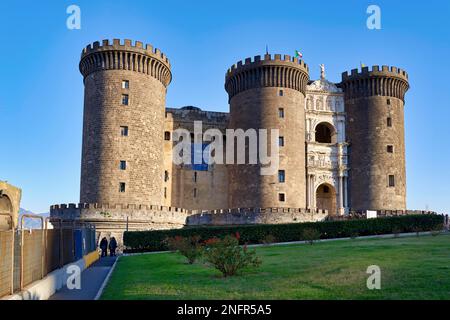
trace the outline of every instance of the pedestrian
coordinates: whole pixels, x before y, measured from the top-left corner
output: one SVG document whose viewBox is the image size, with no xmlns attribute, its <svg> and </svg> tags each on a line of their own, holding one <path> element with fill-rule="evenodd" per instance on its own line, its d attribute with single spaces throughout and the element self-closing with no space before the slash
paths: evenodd
<svg viewBox="0 0 450 320">
<path fill-rule="evenodd" d="M 103 237 L 100 243 L 100 247 L 102 251 L 101 256 L 102 257 L 106 257 L 107 255 L 108 242 L 106 238 L 107 237 Z"/>
<path fill-rule="evenodd" d="M 116 253 L 115 252 L 117 247 L 117 243 L 115 237 L 113 237 L 110 239 L 109 248 L 110 252 L 110 256 L 116 256 Z"/>
</svg>

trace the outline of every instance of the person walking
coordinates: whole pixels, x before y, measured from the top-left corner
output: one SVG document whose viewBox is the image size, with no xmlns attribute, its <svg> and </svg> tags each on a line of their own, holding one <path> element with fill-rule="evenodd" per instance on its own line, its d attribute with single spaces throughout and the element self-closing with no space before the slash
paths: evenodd
<svg viewBox="0 0 450 320">
<path fill-rule="evenodd" d="M 101 251 L 102 249 L 101 257 L 106 257 L 107 255 L 108 242 L 106 238 L 107 237 L 103 237 L 101 241 L 99 247 L 100 245 Z"/>
<path fill-rule="evenodd" d="M 115 253 L 117 246 L 117 242 L 115 238 L 116 237 L 112 237 L 110 240 L 109 247 L 110 252 L 110 256 L 116 256 L 116 253 Z"/>
</svg>

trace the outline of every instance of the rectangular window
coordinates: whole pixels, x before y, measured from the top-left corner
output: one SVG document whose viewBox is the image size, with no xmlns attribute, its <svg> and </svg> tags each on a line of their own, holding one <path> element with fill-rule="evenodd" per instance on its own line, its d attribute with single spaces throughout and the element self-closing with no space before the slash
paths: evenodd
<svg viewBox="0 0 450 320">
<path fill-rule="evenodd" d="M 278 173 L 278 177 L 279 183 L 284 183 L 285 181 L 285 170 L 279 170 Z"/>
<path fill-rule="evenodd" d="M 285 202 L 285 194 L 283 193 L 279 193 L 278 196 L 280 202 Z"/>
<path fill-rule="evenodd" d="M 171 137 L 171 135 L 169 131 L 165 131 L 164 134 L 164 138 L 166 141 L 170 141 Z"/>
<path fill-rule="evenodd" d="M 279 90 L 279 96 L 283 96 L 284 94 L 283 90 Z"/>
<path fill-rule="evenodd" d="M 122 94 L 122 105 L 128 105 L 129 103 L 129 96 L 126 94 Z"/>
<path fill-rule="evenodd" d="M 392 118 L 391 117 L 387 117 L 387 127 L 392 127 Z"/>
<path fill-rule="evenodd" d="M 127 80 L 122 80 L 122 89 L 129 89 L 129 81 Z"/>
<path fill-rule="evenodd" d="M 127 165 L 126 161 L 122 160 L 120 162 L 120 170 L 126 170 Z"/>
<path fill-rule="evenodd" d="M 387 105 L 390 105 L 391 103 L 390 99 L 387 99 Z"/>
<path fill-rule="evenodd" d="M 281 136 L 279 138 L 279 146 L 282 147 L 284 146 L 284 138 L 285 137 Z"/>
<path fill-rule="evenodd" d="M 389 153 L 393 153 L 393 145 L 387 145 L 387 152 Z"/>
<path fill-rule="evenodd" d="M 278 109 L 279 117 L 280 118 L 284 118 L 285 114 L 284 113 L 284 108 L 280 108 Z"/>
<path fill-rule="evenodd" d="M 389 185 L 389 187 L 394 187 L 395 185 L 395 179 L 394 175 L 389 175 L 388 181 Z"/>
<path fill-rule="evenodd" d="M 126 186 L 124 182 L 120 182 L 119 187 L 119 191 L 120 193 L 124 193 L 126 188 Z"/>
<path fill-rule="evenodd" d="M 126 126 L 121 126 L 120 128 L 121 136 L 128 136 L 128 127 Z"/>
</svg>

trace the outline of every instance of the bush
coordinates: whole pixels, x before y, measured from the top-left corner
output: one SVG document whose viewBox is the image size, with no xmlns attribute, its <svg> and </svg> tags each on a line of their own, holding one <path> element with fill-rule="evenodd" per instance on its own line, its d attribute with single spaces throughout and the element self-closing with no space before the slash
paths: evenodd
<svg viewBox="0 0 450 320">
<path fill-rule="evenodd" d="M 207 240 L 204 252 L 204 258 L 206 262 L 221 272 L 224 277 L 232 276 L 237 274 L 242 269 L 250 266 L 257 267 L 261 264 L 261 260 L 256 256 L 256 252 L 253 250 L 248 250 L 246 245 L 240 247 L 238 237 L 227 235 L 222 239 L 214 238 Z"/>
<path fill-rule="evenodd" d="M 320 239 L 321 234 L 318 230 L 310 228 L 307 228 L 303 230 L 302 234 L 302 238 L 310 244 L 312 245 L 314 242 L 315 241 Z"/>
<path fill-rule="evenodd" d="M 202 245 L 200 242 L 200 237 L 196 235 L 187 237 L 176 236 L 172 238 L 167 238 L 167 247 L 172 251 L 178 251 L 182 255 L 187 258 L 189 264 L 193 264 L 202 253 Z"/>
<path fill-rule="evenodd" d="M 124 233 L 124 243 L 127 248 L 126 252 L 133 252 L 156 251 L 168 250 L 167 244 L 164 239 L 177 236 L 188 237 L 194 235 L 199 235 L 201 242 L 215 237 L 223 238 L 227 235 L 238 232 L 242 235 L 239 240 L 240 244 L 258 244 L 269 235 L 275 237 L 278 242 L 287 242 L 304 240 L 302 234 L 303 230 L 310 228 L 318 230 L 321 234 L 322 239 L 350 237 L 351 234 L 357 233 L 361 236 L 384 234 L 391 234 L 394 232 L 413 232 L 414 227 L 420 227 L 421 230 L 428 231 L 437 228 L 442 228 L 443 224 L 443 217 L 440 215 L 433 215 L 409 215 L 393 217 L 385 217 L 373 219 L 360 219 L 337 221 L 332 221 L 284 224 L 264 225 L 217 226 L 187 227 L 182 229 L 143 231 L 130 231 Z"/>
<path fill-rule="evenodd" d="M 267 235 L 262 239 L 261 243 L 265 245 L 268 245 L 276 242 L 276 238 L 273 235 L 269 234 Z"/>
</svg>

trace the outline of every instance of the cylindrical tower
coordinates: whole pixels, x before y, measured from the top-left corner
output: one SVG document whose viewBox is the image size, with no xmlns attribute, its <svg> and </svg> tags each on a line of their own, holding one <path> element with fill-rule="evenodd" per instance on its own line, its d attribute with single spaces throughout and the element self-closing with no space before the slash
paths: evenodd
<svg viewBox="0 0 450 320">
<path fill-rule="evenodd" d="M 133 45 L 131 40 L 125 40 L 123 45 L 115 38 L 112 44 L 106 39 L 102 43 L 96 42 L 83 50 L 79 67 L 84 79 L 84 116 L 81 175 L 80 203 L 134 204 L 162 204 L 163 160 L 163 131 L 166 89 L 171 80 L 170 64 L 166 56 L 157 49 L 137 41 Z"/>
<path fill-rule="evenodd" d="M 370 72 L 368 67 L 363 67 L 360 74 L 357 69 L 352 70 L 350 76 L 346 71 L 342 75 L 342 87 L 345 93 L 346 127 L 346 135 L 349 142 L 349 197 L 351 210 L 406 210 L 405 142 L 404 137 L 404 100 L 405 94 L 409 87 L 407 73 L 395 67 L 381 66 L 373 66 Z"/>
<path fill-rule="evenodd" d="M 260 175 L 260 165 L 234 164 L 228 166 L 229 182 L 229 208 L 246 207 L 285 207 L 306 208 L 305 147 L 305 107 L 304 103 L 306 86 L 309 79 L 308 68 L 304 62 L 286 55 L 275 54 L 273 58 L 270 54 L 266 54 L 262 60 L 260 56 L 255 56 L 253 61 L 248 58 L 231 67 L 226 74 L 225 88 L 229 95 L 230 113 L 229 128 L 246 130 L 251 129 L 267 129 L 270 135 L 270 129 L 279 129 L 279 167 L 273 175 Z"/>
</svg>

